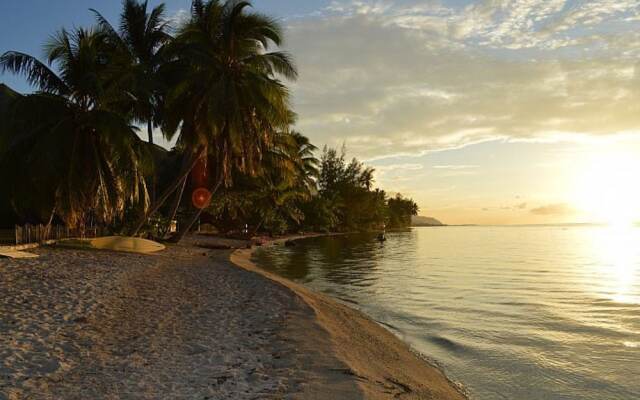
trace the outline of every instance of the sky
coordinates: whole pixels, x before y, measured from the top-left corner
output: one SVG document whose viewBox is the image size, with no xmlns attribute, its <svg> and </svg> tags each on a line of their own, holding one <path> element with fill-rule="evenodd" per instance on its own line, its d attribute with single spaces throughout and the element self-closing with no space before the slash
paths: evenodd
<svg viewBox="0 0 640 400">
<path fill-rule="evenodd" d="M 286 28 L 285 49 L 295 57 L 301 76 L 291 84 L 295 109 L 299 116 L 296 129 L 309 136 L 317 146 L 346 147 L 348 157 L 357 157 L 376 169 L 376 184 L 391 194 L 398 192 L 417 201 L 423 215 L 433 216 L 448 224 L 512 224 L 590 222 L 618 222 L 640 219 L 640 68 L 640 2 L 633 0 L 448 0 L 324 0 L 254 0 L 255 9 L 278 18 Z M 91 7 L 98 9 L 110 20 L 116 22 L 120 4 L 118 0 L 3 0 L 0 4 L 0 52 L 11 49 L 39 55 L 46 37 L 60 27 L 83 26 L 92 23 Z M 185 16 L 190 4 L 187 0 L 166 0 L 168 15 L 177 21 Z M 20 78 L 0 74 L 0 80 L 22 91 L 30 90 Z"/>
</svg>

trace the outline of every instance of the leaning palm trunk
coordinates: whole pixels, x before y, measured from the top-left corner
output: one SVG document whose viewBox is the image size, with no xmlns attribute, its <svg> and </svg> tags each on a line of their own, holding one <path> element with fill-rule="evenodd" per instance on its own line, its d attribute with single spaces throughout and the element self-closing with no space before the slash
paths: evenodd
<svg viewBox="0 0 640 400">
<path fill-rule="evenodd" d="M 157 176 L 154 167 L 152 171 L 150 190 L 150 198 L 152 203 L 155 202 L 156 198 Z M 153 137 L 153 123 L 151 117 L 147 122 L 148 143 L 151 145 L 151 151 L 153 151 L 153 146 L 154 142 Z"/>
<path fill-rule="evenodd" d="M 184 237 L 192 228 L 196 221 L 198 220 L 204 209 L 204 207 L 198 209 L 191 218 L 185 226 L 171 238 L 171 242 L 177 243 L 181 241 Z M 224 179 L 223 177 L 220 177 L 210 191 L 210 198 L 212 198 L 220 187 Z"/>
<path fill-rule="evenodd" d="M 181 183 L 185 180 L 205 151 L 203 147 L 198 152 L 194 153 L 194 156 L 186 162 L 182 172 L 175 179 L 163 192 L 160 196 L 144 214 L 137 222 L 135 227 L 131 232 L 131 236 L 137 236 L 139 232 L 150 217 L 154 215 L 164 204 L 173 193 L 179 188 Z"/>
<path fill-rule="evenodd" d="M 265 221 L 266 217 L 263 217 L 253 231 L 250 238 L 256 236 L 260 228 L 261 228 Z"/>
<path fill-rule="evenodd" d="M 44 232 L 43 240 L 47 240 L 49 239 L 49 235 L 51 231 L 51 227 L 55 216 L 56 206 L 54 206 L 51 212 L 47 223 L 45 227 Z"/>
<path fill-rule="evenodd" d="M 187 181 L 187 177 L 185 175 L 185 177 L 182 181 L 180 188 L 176 194 L 174 201 L 174 203 L 172 206 L 171 211 L 169 215 L 169 221 L 171 224 L 171 221 L 175 220 L 177 213 L 178 210 L 182 200 Z"/>
<path fill-rule="evenodd" d="M 154 144 L 153 135 L 153 123 L 151 119 L 150 118 L 147 122 L 147 128 L 148 138 L 148 142 L 153 145 Z"/>
</svg>

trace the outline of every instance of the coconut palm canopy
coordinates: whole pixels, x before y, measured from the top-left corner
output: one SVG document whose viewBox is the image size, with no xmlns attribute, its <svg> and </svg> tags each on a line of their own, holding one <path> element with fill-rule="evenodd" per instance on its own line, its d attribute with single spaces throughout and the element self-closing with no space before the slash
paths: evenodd
<svg viewBox="0 0 640 400">
<path fill-rule="evenodd" d="M 105 223 L 111 222 L 122 213 L 127 205 L 144 205 L 146 201 L 144 170 L 145 154 L 132 124 L 130 113 L 122 111 L 120 94 L 109 87 L 109 48 L 105 44 L 103 31 L 78 29 L 71 32 L 62 30 L 55 34 L 46 45 L 47 59 L 45 63 L 29 55 L 17 52 L 8 52 L 0 57 L 0 68 L 24 75 L 39 91 L 20 98 L 12 104 L 12 114 L 9 129 L 13 134 L 4 141 L 4 155 L 1 160 L 3 180 L 8 186 L 16 208 L 20 212 L 28 210 L 40 216 L 54 213 L 71 225 L 83 225 L 92 216 Z"/>
<path fill-rule="evenodd" d="M 162 4 L 150 10 L 146 1 L 125 0 L 117 28 L 95 9 L 95 27 L 57 31 L 45 45 L 46 56 L 44 60 L 14 50 L 0 56 L 0 70 L 22 75 L 37 91 L 26 95 L 10 94 L 0 99 L 6 118 L 0 126 L 0 167 L 7 198 L 18 215 L 50 222 L 57 218 L 74 227 L 97 221 L 114 229 L 163 236 L 172 219 L 181 220 L 180 240 L 204 212 L 224 231 L 243 225 L 276 233 L 296 229 L 366 229 L 381 224 L 388 217 L 385 192 L 372 191 L 373 171 L 355 160 L 348 164 L 331 149 L 320 160 L 315 156 L 317 148 L 303 135 L 291 129 L 296 119 L 287 83 L 296 79 L 298 72 L 290 55 L 278 50 L 284 40 L 282 26 L 273 18 L 254 11 L 248 1 L 193 0 L 189 18 L 179 26 L 170 26 Z M 149 142 L 153 144 L 152 127 L 159 126 L 168 139 L 177 135 L 177 146 L 171 153 L 155 151 L 137 136 L 138 125 L 146 125 Z M 146 188 L 153 185 L 160 172 L 158 196 L 150 201 Z M 402 215 L 393 220 L 407 221 Z M 336 178 L 329 185 L 327 176 Z"/>
<path fill-rule="evenodd" d="M 118 87 L 129 95 L 132 102 L 130 106 L 136 121 L 147 125 L 148 142 L 153 144 L 153 126 L 160 121 L 160 98 L 164 89 L 163 82 L 158 75 L 158 70 L 163 63 L 163 46 L 170 42 L 172 38 L 169 32 L 171 28 L 164 14 L 165 7 L 162 3 L 148 12 L 148 1 L 139 3 L 135 0 L 125 0 L 117 29 L 97 10 L 91 10 L 95 15 L 98 26 L 103 30 L 107 42 L 113 46 L 112 62 L 118 69 Z"/>
<path fill-rule="evenodd" d="M 192 147 L 203 146 L 208 148 L 209 154 L 224 180 L 230 182 L 232 167 L 255 175 L 265 149 L 272 145 L 274 133 L 280 130 L 288 130 L 295 118 L 289 103 L 289 90 L 278 78 L 292 80 L 297 77 L 297 72 L 290 57 L 285 52 L 269 51 L 272 45 L 279 45 L 283 42 L 281 26 L 271 18 L 247 11 L 251 4 L 243 1 L 231 1 L 224 3 L 217 1 L 194 1 L 190 20 L 180 30 L 169 52 L 176 55 L 166 69 L 173 82 L 167 96 L 167 132 L 173 132 L 181 122 L 180 141 Z"/>
</svg>

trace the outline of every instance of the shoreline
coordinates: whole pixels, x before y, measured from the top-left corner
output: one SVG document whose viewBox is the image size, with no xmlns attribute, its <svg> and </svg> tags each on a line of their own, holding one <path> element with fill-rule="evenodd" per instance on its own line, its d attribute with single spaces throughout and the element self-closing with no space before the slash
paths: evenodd
<svg viewBox="0 0 640 400">
<path fill-rule="evenodd" d="M 401 397 L 407 399 L 422 399 L 463 400 L 468 398 L 462 386 L 449 379 L 440 368 L 431 364 L 428 360 L 394 335 L 394 334 L 359 311 L 347 306 L 328 296 L 311 290 L 303 285 L 286 279 L 259 267 L 251 261 L 252 254 L 260 248 L 255 246 L 250 249 L 238 249 L 232 252 L 229 258 L 232 264 L 284 286 L 310 307 L 319 326 L 328 334 L 331 343 L 325 350 L 333 353 L 349 367 L 344 373 L 355 377 L 357 384 L 362 391 L 365 399 L 381 400 Z M 280 245 L 287 241 L 292 241 L 332 234 L 313 234 L 311 235 L 296 235 L 279 238 L 267 242 L 263 246 Z M 306 335 L 306 342 L 316 341 Z"/>
<path fill-rule="evenodd" d="M 152 399 L 195 398 L 248 400 L 257 398 L 314 400 L 335 399 L 461 399 L 465 398 L 440 370 L 430 365 L 391 333 L 359 312 L 295 283 L 261 270 L 250 262 L 252 250 L 217 250 L 222 245 L 238 248 L 241 242 L 221 238 L 191 237 L 181 244 L 151 255 L 45 246 L 32 250 L 40 257 L 27 259 L 0 259 L 0 278 L 6 293 L 0 300 L 0 399 L 14 400 L 46 398 L 82 399 L 87 398 Z M 276 239 L 282 242 L 303 238 L 297 235 Z"/>
</svg>

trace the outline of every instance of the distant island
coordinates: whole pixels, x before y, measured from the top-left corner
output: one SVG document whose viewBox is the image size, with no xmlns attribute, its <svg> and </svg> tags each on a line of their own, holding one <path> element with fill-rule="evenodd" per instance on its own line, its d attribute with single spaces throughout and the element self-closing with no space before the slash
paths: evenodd
<svg viewBox="0 0 640 400">
<path fill-rule="evenodd" d="M 412 216 L 411 222 L 411 226 L 419 227 L 422 226 L 446 226 L 442 222 L 432 217 L 420 216 Z"/>
</svg>

